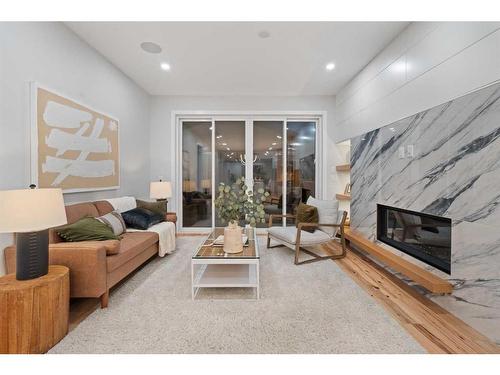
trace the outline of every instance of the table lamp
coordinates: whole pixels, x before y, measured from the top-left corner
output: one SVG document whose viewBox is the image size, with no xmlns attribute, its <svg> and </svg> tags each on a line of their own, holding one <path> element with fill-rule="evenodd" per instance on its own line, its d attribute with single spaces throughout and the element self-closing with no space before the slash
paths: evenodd
<svg viewBox="0 0 500 375">
<path fill-rule="evenodd" d="M 171 183 L 167 181 L 163 181 L 154 181 L 150 183 L 150 198 L 159 201 L 165 201 L 165 209 L 167 212 L 168 198 L 172 198 L 172 190 Z"/>
<path fill-rule="evenodd" d="M 31 189 L 0 191 L 0 233 L 16 233 L 16 280 L 27 280 L 36 278 L 48 274 L 48 228 L 59 226 L 67 223 L 65 208 L 61 189 Z"/>
<path fill-rule="evenodd" d="M 211 180 L 209 179 L 202 179 L 201 182 L 201 187 L 204 189 L 204 193 L 207 194 L 211 188 Z"/>
</svg>

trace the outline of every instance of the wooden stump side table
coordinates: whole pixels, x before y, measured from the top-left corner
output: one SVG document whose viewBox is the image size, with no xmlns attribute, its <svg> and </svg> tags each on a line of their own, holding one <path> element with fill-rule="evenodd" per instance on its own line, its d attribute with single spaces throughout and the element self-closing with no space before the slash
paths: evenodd
<svg viewBox="0 0 500 375">
<path fill-rule="evenodd" d="M 68 333 L 69 301 L 69 269 L 64 266 L 55 265 L 49 267 L 48 274 L 36 279 L 21 281 L 16 280 L 15 273 L 0 277 L 0 354 L 16 354 L 45 353 L 63 338 Z"/>
</svg>

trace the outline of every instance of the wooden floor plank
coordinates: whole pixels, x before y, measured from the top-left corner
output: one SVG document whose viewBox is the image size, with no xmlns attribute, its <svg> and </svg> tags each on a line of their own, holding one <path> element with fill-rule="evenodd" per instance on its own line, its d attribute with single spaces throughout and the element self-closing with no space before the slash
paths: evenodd
<svg viewBox="0 0 500 375">
<path fill-rule="evenodd" d="M 335 261 L 350 277 L 376 300 L 430 353 L 500 353 L 500 348 L 486 337 L 446 310 L 421 294 L 415 289 L 401 280 L 384 268 L 373 261 L 363 253 L 349 247 L 346 257 Z"/>
</svg>

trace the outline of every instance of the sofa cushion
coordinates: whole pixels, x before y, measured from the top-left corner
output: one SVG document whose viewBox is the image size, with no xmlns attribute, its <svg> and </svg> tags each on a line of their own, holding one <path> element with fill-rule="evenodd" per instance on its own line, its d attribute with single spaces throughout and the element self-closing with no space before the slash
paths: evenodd
<svg viewBox="0 0 500 375">
<path fill-rule="evenodd" d="M 104 215 L 97 218 L 96 219 L 102 222 L 110 227 L 115 235 L 119 236 L 125 232 L 126 230 L 126 225 L 120 213 L 116 211 L 113 211 L 109 213 Z"/>
<path fill-rule="evenodd" d="M 295 245 L 296 243 L 297 228 L 293 227 L 272 227 L 268 229 L 269 234 L 276 239 L 287 243 L 291 245 Z M 302 230 L 301 235 L 300 243 L 305 246 L 318 244 L 326 242 L 332 239 L 327 233 L 320 230 L 318 230 L 312 233 Z"/>
<path fill-rule="evenodd" d="M 165 221 L 165 216 L 159 215 L 149 210 L 142 208 L 136 208 L 122 213 L 122 216 L 128 228 L 132 228 L 142 230 L 146 230 L 150 227 L 163 221 Z"/>
<path fill-rule="evenodd" d="M 56 244 L 52 244 L 50 249 L 55 249 L 53 248 L 59 249 L 63 248 L 66 249 L 70 249 L 76 252 L 80 251 L 81 249 L 98 248 L 103 247 L 106 251 L 106 255 L 110 255 L 117 254 L 120 249 L 120 240 L 104 240 L 102 241 L 88 241 L 68 242 L 64 242 Z M 76 253 L 75 256 L 79 256 Z"/>
<path fill-rule="evenodd" d="M 65 207 L 68 224 L 71 224 L 85 217 L 95 217 L 100 216 L 98 211 L 96 207 L 93 203 L 90 202 L 86 203 L 81 203 L 69 205 Z"/>
<path fill-rule="evenodd" d="M 160 201 L 152 202 L 140 200 L 136 199 L 137 204 L 137 208 L 144 208 L 149 210 L 160 215 L 165 216 L 167 212 L 166 203 L 165 201 Z"/>
<path fill-rule="evenodd" d="M 111 272 L 135 257 L 145 250 L 159 241 L 158 234 L 153 232 L 128 232 L 123 234 L 120 244 L 120 248 L 118 253 L 107 257 L 107 271 Z"/>
<path fill-rule="evenodd" d="M 118 238 L 113 232 L 111 228 L 102 222 L 92 217 L 87 217 L 81 219 L 74 223 L 62 226 L 57 228 L 56 231 L 60 237 L 69 242 L 92 241 L 113 240 L 117 240 Z"/>
<path fill-rule="evenodd" d="M 307 204 L 316 207 L 318 211 L 319 221 L 320 224 L 338 224 L 339 222 L 338 207 L 339 209 L 339 202 L 335 200 L 320 200 L 310 196 L 307 201 Z M 324 227 L 319 227 L 320 230 L 328 234 L 333 237 L 337 232 L 337 228 L 333 227 Z"/>
<path fill-rule="evenodd" d="M 93 202 L 93 203 L 96 208 L 98 212 L 98 216 L 102 216 L 114 211 L 114 209 L 112 205 L 107 201 L 103 201 L 105 200 L 101 201 L 97 201 Z"/>
<path fill-rule="evenodd" d="M 316 207 L 304 204 L 301 201 L 297 207 L 296 216 L 296 227 L 298 227 L 299 223 L 318 223 L 318 211 Z M 303 231 L 304 230 L 311 233 L 314 233 L 316 229 L 315 227 L 304 227 Z"/>
</svg>

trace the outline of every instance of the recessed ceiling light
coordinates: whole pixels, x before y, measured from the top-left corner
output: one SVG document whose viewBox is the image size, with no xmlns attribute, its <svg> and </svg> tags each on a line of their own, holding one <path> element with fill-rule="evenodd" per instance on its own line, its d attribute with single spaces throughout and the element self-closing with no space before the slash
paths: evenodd
<svg viewBox="0 0 500 375">
<path fill-rule="evenodd" d="M 278 139 L 282 139 L 282 136 L 278 135 L 277 136 Z"/>
<path fill-rule="evenodd" d="M 227 143 L 221 143 L 222 146 L 227 146 Z"/>
<path fill-rule="evenodd" d="M 167 63 L 161 63 L 161 65 L 160 65 L 162 70 L 167 71 L 169 71 L 171 68 L 169 64 Z"/>
<path fill-rule="evenodd" d="M 327 69 L 325 70 L 331 71 L 335 69 L 335 64 L 331 62 L 332 63 L 328 63 L 325 68 Z"/>
<path fill-rule="evenodd" d="M 215 138 L 219 139 L 222 138 L 222 135 L 219 135 Z"/>
<path fill-rule="evenodd" d="M 153 42 L 142 42 L 140 45 L 141 49 L 146 52 L 148 53 L 157 54 L 161 53 L 162 50 L 161 46 Z"/>
<path fill-rule="evenodd" d="M 261 30 L 263 31 L 258 32 L 258 36 L 263 39 L 269 38 L 270 36 L 270 32 L 266 30 Z"/>
<path fill-rule="evenodd" d="M 272 150 L 274 148 L 270 147 L 269 146 L 268 150 Z"/>
<path fill-rule="evenodd" d="M 278 143 L 274 142 L 273 141 L 272 146 L 274 146 Z"/>
<path fill-rule="evenodd" d="M 232 150 L 228 147 L 225 149 L 228 151 Z"/>
</svg>

